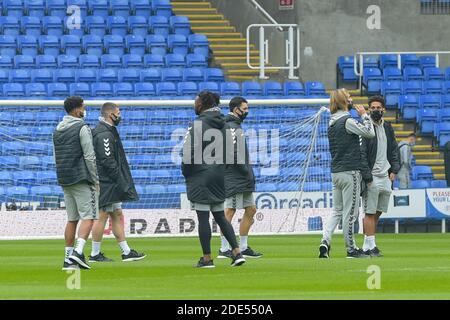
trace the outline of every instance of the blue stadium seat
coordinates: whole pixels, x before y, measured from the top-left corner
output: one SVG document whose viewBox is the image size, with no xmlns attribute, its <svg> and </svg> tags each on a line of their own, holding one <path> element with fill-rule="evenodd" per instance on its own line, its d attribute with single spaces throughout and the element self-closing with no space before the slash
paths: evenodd
<svg viewBox="0 0 450 320">
<path fill-rule="evenodd" d="M 0 69 L 0 83 L 5 83 L 9 82 L 9 73 L 8 69 Z M 0 87 L 0 93 L 1 91 L 1 85 Z"/>
<path fill-rule="evenodd" d="M 13 113 L 11 112 L 4 111 L 0 111 L 0 126 L 4 126 L 6 130 L 6 127 L 14 125 L 13 124 Z"/>
<path fill-rule="evenodd" d="M 69 95 L 69 91 L 66 83 L 49 83 L 47 86 L 47 93 L 49 97 L 66 97 Z"/>
<path fill-rule="evenodd" d="M 10 82 L 23 83 L 28 83 L 31 81 L 31 77 L 30 70 L 26 69 L 12 69 L 14 70 L 10 70 L 9 76 L 10 80 Z"/>
<path fill-rule="evenodd" d="M 405 81 L 414 80 L 423 80 L 424 78 L 423 74 L 421 69 L 417 67 L 405 67 L 403 71 Z"/>
<path fill-rule="evenodd" d="M 127 34 L 128 28 L 125 18 L 121 16 L 109 16 L 106 20 L 107 29 L 109 34 L 114 35 L 118 35 L 123 37 Z"/>
<path fill-rule="evenodd" d="M 167 190 L 165 186 L 160 184 L 154 184 L 150 185 L 147 185 L 145 188 L 145 194 L 151 194 L 162 195 L 167 193 Z"/>
<path fill-rule="evenodd" d="M 261 86 L 259 82 L 246 81 L 242 83 L 242 94 L 245 95 L 262 95 L 263 93 Z"/>
<path fill-rule="evenodd" d="M 144 55 L 146 50 L 146 43 L 144 37 L 143 37 L 139 35 L 127 35 L 125 38 L 125 44 L 127 49 L 130 54 L 133 54 Z"/>
<path fill-rule="evenodd" d="M 83 54 L 79 56 L 79 63 L 81 68 L 100 68 L 99 57 L 95 55 Z"/>
<path fill-rule="evenodd" d="M 75 73 L 76 82 L 93 83 L 97 81 L 97 76 L 98 70 L 94 69 L 78 69 L 80 70 L 76 70 Z"/>
<path fill-rule="evenodd" d="M 57 66 L 56 59 L 54 56 L 48 55 L 39 55 L 37 56 L 36 57 L 36 67 L 39 68 L 56 68 Z"/>
<path fill-rule="evenodd" d="M 439 68 L 435 67 L 427 67 L 429 68 L 425 68 L 424 71 L 425 80 L 445 80 L 445 76 L 441 70 Z"/>
<path fill-rule="evenodd" d="M 141 55 L 131 54 L 126 54 L 122 56 L 122 66 L 125 68 L 142 68 L 143 66 L 142 56 Z"/>
<path fill-rule="evenodd" d="M 40 169 L 40 162 L 39 157 L 35 156 L 23 156 L 19 158 L 19 165 L 20 169 L 25 170 Z"/>
<path fill-rule="evenodd" d="M 100 82 L 117 82 L 118 80 L 118 73 L 116 69 L 110 68 L 106 68 L 108 69 L 99 69 L 98 71 L 98 75 L 97 80 Z"/>
<path fill-rule="evenodd" d="M 10 171 L 15 170 L 19 168 L 19 157 L 15 156 L 0 156 L 0 162 L 1 168 L 7 172 Z M 0 145 L 0 154 L 2 150 Z M 0 178 L 0 182 L 1 180 L 3 183 L 3 179 Z"/>
<path fill-rule="evenodd" d="M 140 73 L 138 69 L 119 69 L 118 72 L 118 81 L 121 82 L 128 82 L 132 83 L 139 82 L 140 80 Z"/>
<path fill-rule="evenodd" d="M 445 70 L 445 78 L 446 80 L 450 80 L 450 67 L 447 67 Z"/>
<path fill-rule="evenodd" d="M 429 188 L 430 186 L 430 181 L 426 180 L 413 180 L 411 183 L 411 188 L 414 189 L 422 189 Z"/>
<path fill-rule="evenodd" d="M 445 180 L 435 180 L 431 181 L 431 188 L 447 188 L 447 181 Z"/>
<path fill-rule="evenodd" d="M 86 29 L 89 34 L 94 35 L 101 37 L 105 36 L 106 32 L 106 24 L 105 19 L 101 16 L 96 15 L 92 16 L 87 16 L 86 19 Z M 89 1 L 91 2 L 95 2 L 93 0 Z M 96 0 L 95 0 L 96 3 L 98 1 Z M 106 3 L 106 0 L 103 1 Z"/>
<path fill-rule="evenodd" d="M 178 83 L 178 95 L 193 95 L 193 96 L 197 95 L 199 91 L 198 90 L 197 84 L 194 82 L 182 82 Z"/>
<path fill-rule="evenodd" d="M 443 84 L 443 93 L 446 94 L 450 94 L 450 80 L 445 80 Z"/>
<path fill-rule="evenodd" d="M 164 81 L 169 82 L 167 81 L 178 82 L 183 81 L 183 76 L 182 69 L 176 68 L 164 68 L 161 73 L 162 77 L 162 81 Z"/>
<path fill-rule="evenodd" d="M 450 122 L 450 108 L 445 108 L 440 110 L 440 121 L 443 122 Z"/>
<path fill-rule="evenodd" d="M 420 102 L 419 97 L 420 96 L 411 94 L 412 95 L 400 95 L 399 98 L 399 105 L 400 109 L 403 113 L 403 118 L 406 120 L 410 120 L 415 119 L 417 110 L 418 110 L 420 106 Z"/>
<path fill-rule="evenodd" d="M 50 196 L 54 195 L 53 190 L 50 186 L 32 186 L 30 189 L 30 194 L 33 198 L 37 198 L 40 202 L 44 201 L 44 198 L 42 198 L 46 196 Z"/>
<path fill-rule="evenodd" d="M 188 44 L 186 36 L 177 34 L 179 35 L 170 34 L 168 37 L 167 41 L 168 47 L 171 51 L 173 53 L 184 55 L 184 56 L 188 54 Z"/>
<path fill-rule="evenodd" d="M 143 16 L 130 16 L 128 19 L 128 27 L 130 31 L 131 29 L 131 34 L 143 37 L 146 37 L 148 33 L 148 24 L 147 19 Z"/>
<path fill-rule="evenodd" d="M 68 83 L 75 82 L 75 70 L 66 68 L 62 68 L 64 69 L 56 69 L 54 72 L 54 82 L 59 82 Z"/>
<path fill-rule="evenodd" d="M 91 88 L 92 96 L 112 96 L 113 94 L 112 88 L 110 83 L 106 82 L 99 82 L 91 84 Z"/>
<path fill-rule="evenodd" d="M 34 60 L 32 56 L 28 55 L 16 55 L 14 58 L 14 68 L 20 69 L 23 68 L 34 68 L 35 66 Z"/>
<path fill-rule="evenodd" d="M 168 18 L 163 16 L 150 16 L 149 18 L 149 22 L 151 30 L 155 35 L 160 35 L 166 37 L 169 35 L 169 25 Z"/>
<path fill-rule="evenodd" d="M 267 95 L 276 96 L 282 96 L 283 94 L 283 90 L 282 86 L 279 82 L 273 81 L 268 81 L 263 84 L 263 91 L 264 95 L 269 96 Z"/>
<path fill-rule="evenodd" d="M 173 15 L 172 14 L 172 6 L 170 2 L 170 0 L 152 0 L 151 4 L 153 12 L 154 15 L 167 17 L 168 18 Z"/>
<path fill-rule="evenodd" d="M 69 85 L 70 95 L 75 96 L 91 96 L 91 92 L 90 87 L 88 83 L 72 83 Z"/>
<path fill-rule="evenodd" d="M 100 63 L 102 68 L 120 68 L 122 65 L 122 63 L 119 55 L 113 54 L 102 54 L 100 58 Z"/>
<path fill-rule="evenodd" d="M 390 108 L 398 106 L 398 102 L 399 96 L 402 92 L 402 82 L 400 81 L 383 81 L 381 89 L 381 93 L 384 97 L 385 95 L 386 103 L 386 108 Z"/>
<path fill-rule="evenodd" d="M 59 68 L 79 68 L 79 63 L 77 57 L 72 55 L 59 55 L 57 58 L 57 63 Z"/>
<path fill-rule="evenodd" d="M 277 185 L 273 183 L 258 183 L 256 186 L 256 191 L 259 192 L 277 192 L 278 190 Z"/>
<path fill-rule="evenodd" d="M 135 84 L 135 94 L 141 96 L 153 96 L 156 94 L 154 86 L 152 83 L 144 82 L 140 82 Z"/>
<path fill-rule="evenodd" d="M 52 169 L 56 168 L 55 167 L 54 157 L 52 156 L 43 156 L 39 157 L 40 161 L 40 165 L 42 169 L 48 169 L 46 170 Z"/>
<path fill-rule="evenodd" d="M 414 166 L 412 169 L 412 176 L 413 180 L 420 180 L 418 179 L 425 180 L 431 180 L 434 178 L 432 170 L 430 166 Z"/>
<path fill-rule="evenodd" d="M 383 80 L 387 81 L 392 80 L 398 80 L 402 81 L 403 80 L 403 76 L 401 70 L 396 67 L 386 67 L 383 71 Z"/>
<path fill-rule="evenodd" d="M 45 35 L 48 35 L 60 37 L 63 35 L 63 23 L 60 17 L 56 16 L 44 16 L 42 19 L 42 30 Z"/>
<path fill-rule="evenodd" d="M 175 34 L 179 34 L 183 35 L 187 37 L 191 34 L 191 28 L 190 23 L 188 17 L 182 16 L 171 16 L 169 19 L 169 23 L 171 31 L 171 33 Z"/>
<path fill-rule="evenodd" d="M 62 119 L 62 113 L 60 112 L 53 111 L 50 111 L 46 112 L 39 112 L 36 116 L 36 121 L 41 125 L 49 125 L 56 126 L 58 122 Z M 47 127 L 36 127 L 39 128 L 49 128 Z M 53 128 L 54 131 L 54 127 L 49 127 Z M 67 91 L 67 95 L 69 94 Z"/>
<path fill-rule="evenodd" d="M 88 0 L 87 6 L 89 15 L 91 16 L 107 17 L 109 14 L 108 0 Z M 89 17 L 90 16 L 86 17 L 89 18 Z"/>
<path fill-rule="evenodd" d="M 0 35 L 0 55 L 3 56 L 9 56 L 13 57 L 16 53 L 16 48 L 15 37 L 10 35 Z"/>
<path fill-rule="evenodd" d="M 305 84 L 306 94 L 309 95 L 326 95 L 325 87 L 323 83 L 319 82 L 306 82 Z"/>
<path fill-rule="evenodd" d="M 40 83 L 27 83 L 25 86 L 25 94 L 28 96 L 47 96 L 47 91 L 44 84 Z"/>
<path fill-rule="evenodd" d="M 24 11 L 26 15 L 30 16 L 41 17 L 45 16 L 45 5 L 44 0 L 25 0 L 23 1 L 24 7 Z"/>
<path fill-rule="evenodd" d="M 239 83 L 235 82 L 224 82 L 220 84 L 220 91 L 221 95 L 232 96 L 238 96 L 242 94 L 242 92 Z"/>
<path fill-rule="evenodd" d="M 439 114 L 439 110 L 437 109 L 420 109 L 418 110 L 417 111 L 417 122 L 420 124 L 422 133 L 432 133 L 434 130 L 434 126 L 438 121 L 440 116 Z"/>
<path fill-rule="evenodd" d="M 98 36 L 92 35 L 84 35 L 82 38 L 82 46 L 84 53 L 92 55 L 95 55 L 100 57 L 103 53 L 103 45 L 102 38 Z"/>
<path fill-rule="evenodd" d="M 176 194 L 185 193 L 186 191 L 186 185 L 184 184 L 174 184 L 176 185 L 169 184 L 167 187 L 167 193 L 172 193 Z"/>
<path fill-rule="evenodd" d="M 199 82 L 198 85 L 198 91 L 200 92 L 205 90 L 213 92 L 220 94 L 220 90 L 219 85 L 217 82 Z M 239 91 L 240 93 L 240 90 Z"/>
<path fill-rule="evenodd" d="M 440 147 L 444 147 L 447 142 L 450 141 L 450 123 L 448 122 L 442 122 L 444 123 L 440 123 L 436 124 L 434 132 L 434 136 L 438 138 L 439 144 Z"/>
<path fill-rule="evenodd" d="M 134 88 L 132 84 L 127 82 L 121 82 L 119 83 L 114 83 L 113 86 L 113 91 L 114 95 L 119 96 L 133 96 L 134 94 Z"/>
<path fill-rule="evenodd" d="M 41 35 L 41 22 L 39 18 L 34 16 L 24 16 L 20 18 L 20 24 L 21 32 L 22 34 L 31 36 L 38 37 Z"/>
<path fill-rule="evenodd" d="M 169 54 L 165 56 L 166 64 L 167 67 L 178 67 L 182 68 L 186 67 L 185 57 L 183 55 L 177 54 Z"/>
<path fill-rule="evenodd" d="M 81 54 L 81 40 L 79 36 L 75 35 L 63 35 L 61 38 L 61 51 L 67 55 L 71 55 L 77 57 Z"/>
<path fill-rule="evenodd" d="M 0 56 L 0 68 L 2 68 L 4 72 L 5 71 L 4 68 L 10 69 L 8 68 L 13 68 L 13 58 L 11 56 L 1 55 Z"/>
<path fill-rule="evenodd" d="M 17 172 L 13 172 L 13 177 L 15 181 L 18 185 L 28 185 L 35 184 L 36 182 L 35 173 L 31 171 L 15 171 Z"/>
<path fill-rule="evenodd" d="M 118 56 L 122 56 L 123 55 L 125 50 L 123 37 L 118 35 L 106 35 L 103 39 L 103 43 L 107 53 L 109 54 L 113 54 Z"/>
<path fill-rule="evenodd" d="M 407 81 L 403 82 L 403 93 L 406 94 L 415 94 L 415 95 L 419 94 L 419 95 L 423 93 L 423 88 L 422 81 L 418 80 L 409 80 L 411 81 Z"/>
<path fill-rule="evenodd" d="M 205 56 L 198 54 L 193 54 L 191 53 L 186 56 L 187 67 L 200 67 L 205 68 L 208 66 L 208 62 Z"/>
<path fill-rule="evenodd" d="M 55 122 L 54 126 L 48 127 L 50 126 L 43 126 L 35 127 L 31 128 L 31 131 L 32 137 L 38 140 L 44 140 L 48 141 L 52 139 L 52 135 L 53 135 L 55 128 L 56 124 Z"/>
<path fill-rule="evenodd" d="M 322 189 L 322 187 L 321 183 L 317 182 L 305 182 L 304 189 L 304 191 L 308 192 L 312 192 L 321 191 Z"/>
<path fill-rule="evenodd" d="M 369 86 L 369 81 L 380 80 L 382 80 L 382 73 L 380 69 L 378 68 L 364 68 L 363 73 L 363 83 Z"/>
<path fill-rule="evenodd" d="M 28 195 L 29 195 L 28 188 L 23 186 L 12 186 L 14 187 L 10 187 L 6 188 L 6 195 L 8 199 L 18 201 L 25 201 L 29 200 Z"/>
<path fill-rule="evenodd" d="M 304 96 L 305 94 L 305 92 L 302 83 L 297 81 L 286 81 L 284 84 L 284 94 L 287 96 Z"/>
<path fill-rule="evenodd" d="M 423 92 L 426 94 L 439 94 L 443 93 L 443 84 L 441 80 L 430 80 L 428 81 L 424 81 L 423 84 Z"/>
<path fill-rule="evenodd" d="M 436 65 L 436 57 L 434 56 L 421 56 L 420 58 L 419 56 L 420 65 L 422 69 L 424 68 L 431 67 L 435 67 Z"/>
<path fill-rule="evenodd" d="M 152 11 L 151 9 L 150 0 L 131 0 L 130 2 L 130 6 L 131 10 L 135 16 L 145 16 L 143 17 L 151 16 Z"/>
<path fill-rule="evenodd" d="M 145 55 L 144 56 L 144 65 L 145 67 L 158 68 L 163 68 L 165 67 L 164 56 L 159 54 L 147 54 Z"/>
<path fill-rule="evenodd" d="M 192 50 L 199 49 L 201 49 L 200 52 L 196 51 L 200 53 L 206 57 L 210 56 L 209 55 L 209 43 L 208 39 L 205 35 L 201 34 L 192 34 L 188 36 L 188 40 L 189 46 Z"/>
<path fill-rule="evenodd" d="M 183 81 L 201 82 L 204 81 L 205 77 L 204 69 L 198 68 L 187 68 L 183 69 Z"/>
<path fill-rule="evenodd" d="M 55 56 L 59 55 L 60 51 L 60 46 L 58 37 L 49 35 L 47 36 L 44 35 L 39 37 L 39 45 L 41 52 L 45 55 Z"/>
<path fill-rule="evenodd" d="M 403 68 L 408 66 L 412 66 L 419 67 L 421 66 L 419 58 L 414 54 L 402 54 L 401 57 L 401 67 Z"/>
<path fill-rule="evenodd" d="M 112 15 L 114 16 L 118 16 L 126 18 L 130 15 L 130 10 L 129 1 L 127 0 L 110 0 L 110 10 Z"/>
<path fill-rule="evenodd" d="M 0 171 L 0 178 L 2 182 L 5 186 L 10 186 L 14 184 L 14 179 L 12 173 L 13 172 L 5 171 Z"/>
<path fill-rule="evenodd" d="M 380 55 L 380 65 L 381 69 L 385 69 L 383 68 L 390 66 L 394 66 L 394 67 L 398 65 L 397 55 L 393 54 L 384 54 Z"/>
<path fill-rule="evenodd" d="M 156 54 L 164 56 L 167 54 L 167 45 L 164 36 L 160 35 L 150 35 L 146 37 L 146 44 L 149 52 L 153 54 Z"/>
<path fill-rule="evenodd" d="M 0 31 L 1 31 L 3 35 L 13 36 L 17 36 L 20 34 L 20 30 L 19 21 L 17 17 L 11 16 L 0 16 Z"/>
<path fill-rule="evenodd" d="M 207 68 L 209 69 L 205 69 L 205 81 L 214 81 L 221 82 L 225 81 L 225 77 L 222 69 L 216 68 Z"/>
<path fill-rule="evenodd" d="M 37 38 L 33 36 L 27 35 L 21 35 L 17 37 L 17 47 L 19 52 L 23 55 L 29 55 L 35 58 L 38 53 L 38 49 Z"/>
<path fill-rule="evenodd" d="M 156 94 L 159 95 L 166 95 L 170 96 L 177 95 L 177 88 L 174 82 L 161 82 L 156 84 Z"/>
<path fill-rule="evenodd" d="M 420 107 L 423 109 L 440 109 L 441 105 L 441 99 L 440 95 L 422 95 L 420 99 Z"/>
<path fill-rule="evenodd" d="M 19 155 L 17 156 L 24 155 L 25 151 L 25 146 L 23 142 L 18 142 L 14 141 L 12 142 L 3 142 L 0 146 L 1 146 L 1 150 L 3 155 L 12 156 Z"/>
<path fill-rule="evenodd" d="M 143 82 L 160 82 L 162 77 L 161 72 L 161 70 L 156 68 L 152 68 L 148 69 L 144 69 L 140 70 L 140 81 Z"/>
</svg>

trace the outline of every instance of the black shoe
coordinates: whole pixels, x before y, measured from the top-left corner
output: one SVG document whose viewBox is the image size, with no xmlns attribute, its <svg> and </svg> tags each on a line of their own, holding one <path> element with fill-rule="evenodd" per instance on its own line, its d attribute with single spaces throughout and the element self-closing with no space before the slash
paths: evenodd
<svg viewBox="0 0 450 320">
<path fill-rule="evenodd" d="M 383 257 L 383 256 L 382 252 L 377 248 L 379 247 L 376 247 L 370 251 L 372 252 L 370 253 L 371 257 Z"/>
<path fill-rule="evenodd" d="M 130 254 L 124 255 L 122 253 L 122 261 L 125 262 L 138 261 L 144 259 L 146 256 L 146 254 L 142 253 L 138 253 L 138 252 L 132 249 L 131 249 L 129 253 Z"/>
<path fill-rule="evenodd" d="M 100 253 L 94 256 L 89 256 L 89 262 L 113 262 L 113 260 L 104 256 L 104 255 L 101 251 Z"/>
<path fill-rule="evenodd" d="M 230 250 L 226 250 L 228 251 L 222 252 L 219 248 L 219 255 L 218 253 L 217 259 L 227 259 L 232 258 L 232 251 Z"/>
<path fill-rule="evenodd" d="M 370 255 L 367 254 L 362 250 L 358 248 L 355 248 L 354 250 L 347 252 L 347 258 L 370 258 Z"/>
<path fill-rule="evenodd" d="M 62 270 L 65 271 L 71 270 L 75 270 L 79 269 L 79 266 L 78 265 L 71 262 L 67 262 L 65 260 L 63 266 Z"/>
<path fill-rule="evenodd" d="M 322 241 L 319 247 L 319 258 L 329 258 L 329 254 L 331 249 L 331 245 L 328 244 L 327 241 L 323 240 Z"/>
<path fill-rule="evenodd" d="M 69 260 L 80 267 L 82 269 L 90 269 L 90 266 L 86 263 L 84 254 L 79 254 L 74 250 L 72 254 L 68 257 Z"/>
<path fill-rule="evenodd" d="M 231 267 L 240 266 L 246 262 L 245 258 L 243 257 L 242 253 L 240 253 L 235 256 L 232 256 L 232 260 Z"/>
<path fill-rule="evenodd" d="M 263 256 L 263 254 L 255 251 L 249 247 L 246 247 L 248 248 L 240 253 L 246 258 L 259 258 Z"/>
<path fill-rule="evenodd" d="M 200 268 L 215 268 L 215 266 L 213 262 L 213 260 L 207 261 L 205 261 L 203 257 L 201 257 L 197 264 L 193 267 Z"/>
</svg>

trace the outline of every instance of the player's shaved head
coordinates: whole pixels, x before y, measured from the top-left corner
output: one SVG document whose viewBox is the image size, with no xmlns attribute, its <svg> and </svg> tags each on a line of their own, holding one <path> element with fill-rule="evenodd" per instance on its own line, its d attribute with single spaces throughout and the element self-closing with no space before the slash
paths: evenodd
<svg viewBox="0 0 450 320">
<path fill-rule="evenodd" d="M 118 107 L 119 106 L 114 103 L 110 102 L 107 102 L 102 105 L 101 112 L 102 116 L 105 118 L 110 114 L 114 112 Z"/>
</svg>

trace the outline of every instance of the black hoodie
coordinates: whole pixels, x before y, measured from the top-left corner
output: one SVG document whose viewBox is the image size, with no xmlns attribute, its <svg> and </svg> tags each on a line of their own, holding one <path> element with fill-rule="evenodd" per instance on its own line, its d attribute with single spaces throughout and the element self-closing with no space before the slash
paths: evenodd
<svg viewBox="0 0 450 320">
<path fill-rule="evenodd" d="M 182 172 L 186 182 L 188 199 L 192 202 L 207 204 L 214 204 L 224 202 L 225 198 L 225 188 L 224 183 L 225 167 L 224 163 L 225 159 L 225 147 L 226 143 L 225 136 L 225 120 L 219 108 L 213 108 L 205 111 L 201 114 L 190 124 L 185 139 L 183 150 Z M 205 162 L 203 156 L 205 149 L 209 147 L 217 146 L 216 151 L 222 153 L 221 162 L 218 164 L 214 163 L 210 164 Z M 222 138 L 222 143 L 214 143 L 215 139 L 208 141 L 204 141 L 207 137 L 204 133 L 210 129 L 218 129 Z M 198 148 L 197 154 L 200 154 L 200 149 L 202 156 L 201 163 L 194 164 L 194 148 Z M 201 123 L 201 131 L 193 128 L 199 128 Z"/>
</svg>

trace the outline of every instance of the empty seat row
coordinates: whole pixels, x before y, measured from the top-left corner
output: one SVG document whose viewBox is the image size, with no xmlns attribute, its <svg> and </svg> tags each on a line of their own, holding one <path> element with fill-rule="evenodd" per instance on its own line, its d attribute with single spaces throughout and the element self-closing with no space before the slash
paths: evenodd
<svg viewBox="0 0 450 320">
<path fill-rule="evenodd" d="M 363 81 L 367 84 L 369 80 L 402 80 L 406 81 L 413 80 L 427 80 L 425 81 L 434 80 L 450 80 L 450 68 L 448 68 L 444 71 L 439 68 L 435 67 L 429 67 L 422 69 L 418 67 L 405 67 L 403 71 L 395 67 L 386 67 L 383 71 L 377 68 L 365 68 L 363 71 Z"/>
<path fill-rule="evenodd" d="M 1 79 L 10 72 L 6 69 L 19 69 L 24 68 L 28 69 L 41 68 L 135 68 L 151 67 L 153 68 L 176 67 L 199 67 L 203 68 L 208 66 L 208 59 L 202 54 L 189 53 L 186 56 L 178 54 L 167 54 L 169 55 L 151 54 L 140 55 L 134 54 L 125 54 L 121 56 L 113 54 L 104 54 L 99 57 L 95 55 L 83 54 L 78 57 L 70 55 L 60 55 L 56 56 L 46 55 L 39 55 L 35 57 L 28 55 L 17 55 L 13 57 L 7 56 L 0 56 L 0 69 L 2 73 Z"/>
<path fill-rule="evenodd" d="M 25 15 L 41 17 L 45 15 L 52 16 L 57 16 L 62 18 L 69 14 L 73 13 L 73 10 L 67 9 L 71 6 L 77 6 L 81 16 L 92 15 L 103 15 L 101 16 L 114 15 L 124 17 L 132 15 L 142 15 L 147 16 L 152 14 L 160 16 L 170 17 L 172 14 L 172 8 L 170 0 L 3 0 L 3 15 L 19 17 Z"/>
<path fill-rule="evenodd" d="M 190 52 L 207 56 L 209 55 L 209 46 L 207 38 L 203 35 L 193 35 L 188 38 L 182 35 L 169 35 L 167 41 L 163 36 L 157 35 L 150 35 L 145 37 L 137 35 L 128 35 L 124 36 L 116 35 L 107 35 L 103 37 L 94 35 L 86 35 L 82 36 L 72 35 L 65 35 L 61 37 L 53 36 L 41 36 L 37 38 L 33 36 L 21 36 L 17 37 L 4 35 L 0 35 L 0 56 L 14 56 L 17 54 L 22 54 L 34 57 L 40 54 L 55 56 L 62 54 L 71 55 L 77 57 L 82 54 L 86 54 L 100 56 L 105 53 L 120 55 L 127 53 L 142 55 L 149 53 L 164 55 L 169 52 L 183 55 L 187 55 Z"/>
<path fill-rule="evenodd" d="M 12 16 L 0 16 L 0 34 L 12 36 L 26 35 L 38 37 L 41 35 L 46 35 L 61 36 L 65 34 L 82 36 L 86 34 L 102 36 L 109 34 L 124 36 L 130 34 L 145 36 L 149 34 L 154 34 L 161 35 L 166 37 L 170 34 L 178 34 L 188 36 L 192 33 L 190 23 L 188 18 L 183 16 L 173 16 L 168 19 L 162 16 L 131 16 L 127 18 L 119 16 L 111 16 L 107 17 L 99 16 L 89 16 L 83 19 L 77 24 L 73 23 L 71 17 L 67 17 L 63 19 L 56 16 L 46 16 L 41 19 L 35 16 L 26 16 L 19 18 Z"/>
</svg>

